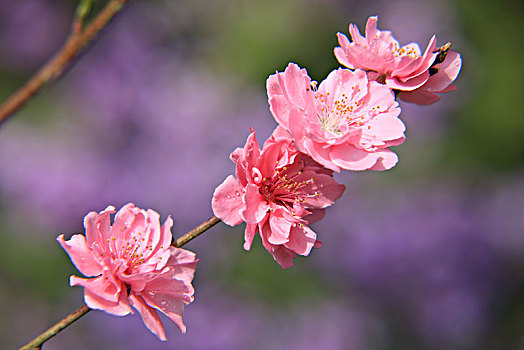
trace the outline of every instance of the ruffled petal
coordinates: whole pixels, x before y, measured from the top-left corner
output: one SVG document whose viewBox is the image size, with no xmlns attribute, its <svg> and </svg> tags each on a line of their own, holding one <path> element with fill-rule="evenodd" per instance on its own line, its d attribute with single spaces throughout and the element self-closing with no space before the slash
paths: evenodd
<svg viewBox="0 0 524 350">
<path fill-rule="evenodd" d="M 376 152 L 376 154 L 378 158 L 374 166 L 370 168 L 370 170 L 381 171 L 387 170 L 390 169 L 396 165 L 398 161 L 398 156 L 393 152 L 387 149 L 386 149 Z"/>
<path fill-rule="evenodd" d="M 437 102 L 442 98 L 435 93 L 422 89 L 418 89 L 414 91 L 402 91 L 398 94 L 398 98 L 406 102 L 413 103 L 419 105 L 429 105 Z"/>
<path fill-rule="evenodd" d="M 248 184 L 246 188 L 245 197 L 245 208 L 242 213 L 243 217 L 247 223 L 254 224 L 259 223 L 266 215 L 269 208 L 265 198 L 261 195 L 259 191 L 259 187 L 253 184 Z"/>
<path fill-rule="evenodd" d="M 129 297 L 129 301 L 137 311 L 141 314 L 143 322 L 149 330 L 157 336 L 160 340 L 165 341 L 167 340 L 164 328 L 157 311 L 153 308 L 148 305 L 141 296 L 131 293 Z"/>
<path fill-rule="evenodd" d="M 75 276 L 70 276 L 70 286 L 81 286 L 88 290 L 99 297 L 111 302 L 116 303 L 120 300 L 120 296 L 122 291 L 122 283 L 114 278 L 110 272 L 103 271 L 105 272 L 99 277 L 86 279 Z"/>
<path fill-rule="evenodd" d="M 126 291 L 122 291 L 119 285 L 119 282 L 116 283 L 110 279 L 106 279 L 107 276 L 102 276 L 92 279 L 85 279 L 75 276 L 71 276 L 70 281 L 70 286 L 80 286 L 84 287 L 84 298 L 87 306 L 94 309 L 102 310 L 113 315 L 122 316 L 133 312 L 132 310 L 127 302 Z"/>
<path fill-rule="evenodd" d="M 336 146 L 331 153 L 331 156 L 334 164 L 343 169 L 349 170 L 360 171 L 369 169 L 374 166 L 378 159 L 378 155 L 374 152 L 369 152 L 355 148 L 354 146 L 346 144 Z"/>
<path fill-rule="evenodd" d="M 242 200 L 244 190 L 241 185 L 235 177 L 231 175 L 229 175 L 222 184 L 215 189 L 212 200 L 212 209 L 214 214 L 225 223 L 231 226 L 237 225 L 243 221 L 241 214 L 245 208 L 245 204 Z"/>
<path fill-rule="evenodd" d="M 252 243 L 258 227 L 258 224 L 251 224 L 247 223 L 244 236 L 245 242 L 243 246 L 244 250 L 250 250 Z"/>
<path fill-rule="evenodd" d="M 162 312 L 172 320 L 177 326 L 183 334 L 186 333 L 186 327 L 183 321 L 182 317 L 185 303 L 181 300 L 176 297 L 170 295 L 159 293 L 146 293 L 142 295 L 143 299 L 149 306 L 154 308 Z"/>
<path fill-rule="evenodd" d="M 315 243 L 317 235 L 308 227 L 304 225 L 296 225 L 291 228 L 289 243 L 288 241 L 285 245 L 287 248 L 300 255 L 308 256 Z"/>
<path fill-rule="evenodd" d="M 289 268 L 293 266 L 293 259 L 295 258 L 296 254 L 292 251 L 283 246 L 278 246 L 271 252 L 270 252 L 276 262 L 284 269 L 285 269 Z"/>
<path fill-rule="evenodd" d="M 424 88 L 430 91 L 435 92 L 442 92 L 447 89 L 450 85 L 457 77 L 460 71 L 462 62 L 460 54 L 454 51 L 449 51 L 446 56 L 445 61 L 434 66 L 435 69 L 437 69 L 437 73 L 431 76 L 428 81 L 425 85 Z"/>
<path fill-rule="evenodd" d="M 284 217 L 282 211 L 284 210 L 279 208 L 273 212 L 269 215 L 269 224 L 270 228 L 269 233 L 267 237 L 268 242 L 274 245 L 278 245 L 283 244 L 289 241 L 289 234 L 291 227 L 291 223 L 288 219 Z"/>
<path fill-rule="evenodd" d="M 64 234 L 58 236 L 57 240 L 65 251 L 66 251 L 74 265 L 81 273 L 87 277 L 97 276 L 102 273 L 102 267 L 94 255 L 96 253 L 90 250 L 87 246 L 86 241 L 84 236 L 79 234 L 73 235 L 70 240 L 66 241 L 64 239 Z"/>
</svg>

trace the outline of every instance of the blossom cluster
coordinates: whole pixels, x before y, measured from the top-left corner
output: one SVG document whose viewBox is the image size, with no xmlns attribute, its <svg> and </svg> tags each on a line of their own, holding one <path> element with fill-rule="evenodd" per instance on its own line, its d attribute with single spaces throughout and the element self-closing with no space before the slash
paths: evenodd
<svg viewBox="0 0 524 350">
<path fill-rule="evenodd" d="M 325 209 L 341 196 L 346 187 L 334 181 L 333 172 L 392 169 L 398 161 L 398 157 L 389 147 L 402 144 L 405 139 L 405 127 L 399 116 L 401 111 L 396 98 L 422 105 L 434 103 L 441 98 L 435 94 L 456 90 L 452 83 L 460 72 L 461 60 L 459 53 L 449 50 L 450 44 L 437 48 L 434 35 L 423 54 L 415 42 L 401 47 L 389 31 L 377 30 L 378 17 L 370 17 L 367 22 L 365 38 L 353 23 L 348 27 L 352 42 L 344 34 L 338 33 L 339 46 L 334 49 L 335 57 L 344 68 L 335 69 L 319 84 L 310 78 L 306 70 L 291 62 L 285 70 L 272 75 L 267 79 L 267 92 L 271 113 L 279 125 L 260 150 L 253 129 L 244 147 L 236 149 L 229 158 L 236 164 L 235 176 L 228 176 L 215 191 L 212 202 L 214 214 L 227 224 L 234 226 L 246 221 L 244 249 L 249 250 L 255 235 L 259 233 L 263 246 L 284 269 L 292 266 L 296 254 L 305 256 L 322 244 L 308 225 L 322 218 Z"/>
<path fill-rule="evenodd" d="M 349 28 L 352 42 L 344 34 L 338 33 L 339 46 L 333 50 L 342 67 L 333 71 L 319 84 L 311 79 L 305 69 L 292 62 L 282 71 L 268 77 L 267 92 L 270 110 L 278 125 L 261 147 L 252 128 L 244 146 L 233 151 L 229 157 L 235 164 L 235 175 L 230 175 L 215 190 L 212 200 L 213 214 L 231 227 L 245 222 L 244 249 L 249 250 L 257 233 L 264 247 L 282 268 L 290 268 L 297 254 L 305 256 L 323 244 L 309 226 L 324 217 L 325 210 L 341 197 L 347 187 L 334 180 L 334 173 L 339 171 L 388 170 L 396 165 L 399 157 L 389 148 L 405 141 L 405 127 L 399 116 L 401 111 L 395 97 L 418 104 L 432 104 L 441 98 L 435 94 L 454 90 L 452 83 L 460 71 L 461 59 L 459 54 L 449 50 L 450 44 L 437 48 L 434 36 L 424 52 L 414 43 L 400 47 L 389 31 L 378 31 L 376 17 L 369 17 L 364 38 L 353 23 Z M 61 234 L 58 240 L 77 268 L 86 278 L 71 276 L 70 285 L 84 287 L 84 299 L 88 307 L 121 316 L 138 311 L 147 327 L 162 340 L 167 340 L 158 311 L 164 314 L 185 333 L 182 317 L 183 307 L 194 300 L 194 290 L 191 284 L 198 261 L 194 253 L 172 246 L 171 217 L 161 226 L 158 212 L 137 208 L 130 202 L 117 212 L 111 205 L 100 213 L 91 212 L 84 219 L 85 235 L 75 234 L 67 242 Z M 115 213 L 113 225 L 109 217 Z"/>
</svg>

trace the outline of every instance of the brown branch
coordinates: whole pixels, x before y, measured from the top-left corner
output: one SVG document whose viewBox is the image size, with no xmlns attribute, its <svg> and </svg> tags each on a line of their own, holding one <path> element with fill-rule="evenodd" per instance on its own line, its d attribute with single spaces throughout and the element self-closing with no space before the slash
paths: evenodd
<svg viewBox="0 0 524 350">
<path fill-rule="evenodd" d="M 85 305 L 82 306 L 63 319 L 50 328 L 45 332 L 40 335 L 34 339 L 29 343 L 19 349 L 20 350 L 29 350 L 40 349 L 44 342 L 45 342 L 57 334 L 62 330 L 81 317 L 88 313 L 91 309 Z"/>
<path fill-rule="evenodd" d="M 73 59 L 78 56 L 102 29 L 106 27 L 112 18 L 121 10 L 123 6 L 128 0 L 111 0 L 84 29 L 79 28 L 77 24 L 73 25 L 73 29 L 62 49 L 34 75 L 17 91 L 8 98 L 0 107 L 0 125 L 32 98 L 45 84 L 61 76 L 72 63 Z"/>
<path fill-rule="evenodd" d="M 48 340 L 53 337 L 68 326 L 89 312 L 91 309 L 85 305 L 83 305 L 50 328 L 25 345 L 18 349 L 21 350 L 32 350 L 41 349 L 42 345 Z M 196 227 L 178 239 L 172 245 L 176 247 L 180 247 L 184 245 L 221 221 L 221 220 L 216 217 L 212 217 Z"/>
<path fill-rule="evenodd" d="M 190 231 L 181 237 L 177 239 L 175 243 L 171 245 L 176 247 L 180 247 L 184 245 L 190 241 L 209 229 L 221 221 L 221 220 L 216 217 L 212 217 Z"/>
</svg>

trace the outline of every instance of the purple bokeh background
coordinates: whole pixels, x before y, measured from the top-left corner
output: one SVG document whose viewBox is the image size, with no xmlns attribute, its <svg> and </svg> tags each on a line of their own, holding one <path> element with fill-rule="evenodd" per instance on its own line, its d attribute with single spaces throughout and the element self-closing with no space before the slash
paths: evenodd
<svg viewBox="0 0 524 350">
<path fill-rule="evenodd" d="M 0 129 L 0 234 L 4 241 L 0 256 L 0 293 L 4 315 L 0 323 L 0 343 L 10 348 L 21 345 L 82 303 L 82 290 L 67 287 L 67 278 L 74 270 L 54 240 L 59 233 L 82 232 L 82 218 L 87 212 L 131 201 L 175 218 L 174 234 L 178 237 L 212 215 L 210 201 L 214 188 L 235 170 L 227 155 L 243 144 L 251 126 L 263 141 L 276 125 L 269 112 L 263 79 L 254 79 L 261 70 L 266 77 L 292 60 L 309 69 L 308 63 L 329 69 L 338 67 L 331 51 L 312 57 L 279 57 L 280 61 L 265 67 L 266 57 L 278 55 L 280 45 L 319 50 L 323 33 L 306 32 L 290 41 L 270 46 L 280 38 L 263 38 L 269 19 L 286 20 L 289 27 L 307 28 L 316 14 L 333 42 L 328 45 L 332 51 L 336 30 L 346 33 L 350 20 L 362 29 L 368 15 L 378 14 L 380 29 L 391 29 L 401 44 L 416 40 L 423 47 L 435 32 L 440 45 L 451 39 L 457 51 L 464 47 L 465 68 L 457 83 L 459 89 L 428 108 L 401 104 L 408 140 L 397 149 L 401 162 L 389 172 L 337 173 L 338 180 L 349 187 L 345 195 L 314 228 L 325 245 L 283 272 L 258 243 L 249 253 L 242 250 L 243 227 L 231 228 L 221 224 L 186 246 L 201 258 L 195 281 L 196 301 L 187 307 L 184 318 L 189 333 L 182 335 L 164 318 L 169 342 L 162 343 L 146 330 L 138 315 L 121 318 L 94 311 L 46 344 L 45 349 L 168 349 L 474 349 L 524 345 L 524 340 L 510 331 L 522 327 L 522 311 L 524 228 L 522 162 L 509 171 L 479 176 L 446 164 L 446 147 L 458 116 L 473 100 L 468 88 L 472 78 L 467 59 L 473 45 L 461 31 L 463 8 L 451 1 L 344 1 L 294 0 L 277 12 L 269 5 L 221 4 L 169 2 L 137 2 L 128 7 L 102 37 L 61 81 L 48 88 Z M 67 1 L 32 0 L 23 2 L 7 1 L 0 4 L 0 73 L 5 78 L 0 85 L 3 98 L 59 47 L 67 32 L 73 7 Z M 241 59 L 224 48 L 237 48 L 251 59 L 252 70 L 246 70 Z M 245 24 L 242 19 L 255 12 L 260 21 Z M 246 42 L 227 36 L 232 27 Z"/>
</svg>

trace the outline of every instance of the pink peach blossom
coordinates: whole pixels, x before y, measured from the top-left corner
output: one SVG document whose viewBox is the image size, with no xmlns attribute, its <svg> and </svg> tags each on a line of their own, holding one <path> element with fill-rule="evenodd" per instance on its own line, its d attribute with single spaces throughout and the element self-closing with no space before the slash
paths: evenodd
<svg viewBox="0 0 524 350">
<path fill-rule="evenodd" d="M 244 148 L 238 148 L 229 156 L 236 165 L 236 178 L 230 174 L 215 190 L 212 201 L 212 207 L 215 215 L 229 225 L 233 226 L 246 221 L 244 249 L 249 250 L 255 235 L 259 233 L 264 247 L 284 269 L 293 265 L 293 259 L 297 254 L 307 256 L 312 249 L 321 246 L 317 236 L 307 225 L 321 218 L 325 208 L 333 204 L 344 192 L 345 186 L 337 183 L 333 178 L 333 172 L 323 167 L 304 154 L 298 152 L 285 131 L 278 128 L 266 142 L 261 151 L 254 131 L 249 135 Z"/>
<path fill-rule="evenodd" d="M 60 235 L 57 239 L 79 271 L 88 278 L 70 277 L 70 286 L 84 286 L 84 297 L 86 305 L 93 309 L 98 309 L 114 315 L 121 316 L 134 312 L 131 305 L 140 313 L 145 324 L 159 339 L 166 341 L 166 335 L 157 310 L 162 312 L 176 324 L 183 334 L 186 330 L 182 317 L 184 305 L 192 302 L 194 298 L 194 290 L 191 283 L 198 260 L 193 252 L 170 246 L 172 239 L 171 229 L 173 222 L 170 216 L 160 227 L 159 214 L 151 209 L 143 210 L 130 203 L 121 208 L 115 215 L 113 226 L 110 222 L 110 215 L 116 212 L 114 206 L 109 206 L 101 213 L 91 212 L 84 217 L 85 236 L 80 234 L 73 235 L 69 241 L 64 241 L 64 235 Z"/>
<path fill-rule="evenodd" d="M 404 101 L 422 105 L 428 105 L 437 102 L 441 98 L 435 93 L 443 93 L 453 91 L 457 89 L 452 83 L 457 77 L 460 71 L 462 62 L 460 54 L 454 51 L 448 51 L 444 51 L 444 57 L 442 62 L 434 64 L 430 69 L 430 76 L 427 82 L 419 88 L 412 91 L 400 91 L 398 97 Z"/>
<path fill-rule="evenodd" d="M 349 32 L 353 41 L 351 43 L 345 35 L 338 33 L 337 35 L 340 46 L 334 49 L 335 56 L 341 64 L 351 69 L 361 69 L 367 72 L 370 79 L 376 80 L 387 85 L 389 88 L 400 91 L 417 91 L 416 94 L 401 93 L 400 99 L 406 97 L 406 101 L 420 104 L 428 104 L 436 102 L 439 98 L 434 92 L 447 92 L 454 89 L 449 86 L 457 76 L 460 69 L 461 59 L 457 52 L 451 52 L 445 61 L 435 62 L 440 51 L 436 46 L 436 36 L 432 37 L 423 54 L 417 43 L 411 43 L 401 47 L 390 31 L 381 31 L 377 29 L 378 17 L 373 16 L 368 18 L 364 38 L 360 33 L 356 25 L 350 23 Z M 440 72 L 441 68 L 445 72 L 439 76 L 434 77 L 436 71 Z M 442 65 L 437 68 L 436 63 Z"/>
<path fill-rule="evenodd" d="M 400 110 L 391 90 L 387 86 L 368 79 L 365 72 L 361 70 L 352 71 L 347 69 L 333 70 L 323 82 L 316 89 L 316 83 L 312 82 L 305 69 L 300 69 L 296 64 L 290 63 L 284 72 L 271 75 L 267 82 L 267 90 L 271 112 L 276 120 L 294 139 L 298 150 L 307 154 L 317 162 L 326 167 L 337 172 L 341 169 L 354 170 L 386 170 L 394 166 L 398 160 L 397 155 L 388 148 L 403 143 L 405 127 L 398 117 Z"/>
</svg>

